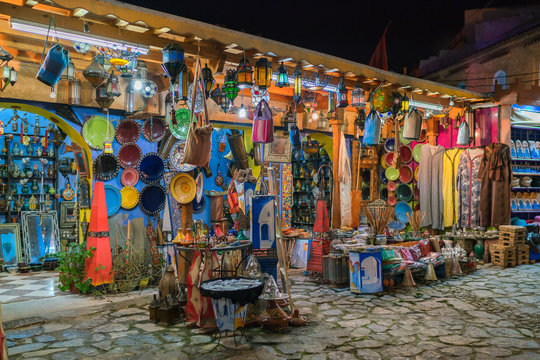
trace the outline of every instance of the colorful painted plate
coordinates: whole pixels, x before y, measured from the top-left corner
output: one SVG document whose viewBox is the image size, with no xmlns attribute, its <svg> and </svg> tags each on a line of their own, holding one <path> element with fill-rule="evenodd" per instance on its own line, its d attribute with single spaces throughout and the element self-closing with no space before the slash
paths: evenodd
<svg viewBox="0 0 540 360">
<path fill-rule="evenodd" d="M 130 143 L 135 143 L 139 140 L 141 133 L 141 129 L 139 124 L 135 120 L 131 119 L 125 119 L 119 123 L 116 129 L 116 140 L 122 145 Z"/>
<path fill-rule="evenodd" d="M 419 166 L 417 166 L 414 171 L 414 177 L 417 182 L 418 180 L 418 178 Z"/>
<path fill-rule="evenodd" d="M 396 189 L 396 197 L 398 200 L 407 202 L 411 200 L 413 195 L 412 190 L 409 185 L 405 184 L 399 184 Z"/>
<path fill-rule="evenodd" d="M 137 168 L 140 175 L 140 180 L 147 184 L 156 182 L 160 181 L 164 173 L 165 169 L 165 165 L 163 159 L 159 154 L 155 153 L 146 153 L 140 160 Z"/>
<path fill-rule="evenodd" d="M 395 139 L 393 138 L 388 138 L 385 142 L 384 149 L 385 147 L 385 151 L 389 152 L 393 152 L 394 151 L 395 143 Z"/>
<path fill-rule="evenodd" d="M 182 108 L 177 110 L 175 115 L 176 120 L 176 124 L 169 122 L 169 128 L 173 136 L 178 139 L 185 140 L 186 141 L 190 123 L 190 113 L 189 109 Z"/>
<path fill-rule="evenodd" d="M 170 165 L 174 170 L 182 172 L 188 172 L 196 168 L 196 166 L 187 164 L 183 164 L 181 163 L 183 159 L 184 155 L 184 150 L 185 142 L 181 140 L 173 145 L 169 154 L 169 161 Z"/>
<path fill-rule="evenodd" d="M 107 212 L 107 216 L 109 217 L 117 213 L 120 209 L 122 201 L 122 196 L 119 190 L 115 187 L 111 185 L 105 185 L 105 193 Z"/>
<path fill-rule="evenodd" d="M 202 212 L 204 210 L 206 203 L 205 197 L 203 196 L 200 201 L 197 201 L 197 199 L 194 199 L 193 203 L 193 213 L 198 214 Z"/>
<path fill-rule="evenodd" d="M 411 148 L 407 145 L 402 145 L 399 150 L 400 154 L 401 161 L 404 163 L 410 163 L 412 160 L 412 152 Z"/>
<path fill-rule="evenodd" d="M 144 121 L 143 128 L 143 135 L 147 141 L 154 143 L 160 141 L 164 137 L 166 130 L 166 126 L 165 122 L 162 118 L 152 117 Z"/>
<path fill-rule="evenodd" d="M 383 155 L 384 161 L 386 166 L 385 168 L 391 167 L 392 165 L 394 154 L 395 153 L 391 152 Z"/>
<path fill-rule="evenodd" d="M 195 197 L 197 192 L 197 188 L 196 184 L 194 180 L 190 175 L 183 173 L 178 173 L 172 180 L 170 184 L 170 188 L 171 194 L 176 201 L 182 204 L 187 204 L 193 201 Z"/>
<path fill-rule="evenodd" d="M 399 170 L 400 174 L 399 176 L 399 180 L 403 183 L 407 184 L 411 182 L 412 181 L 413 173 L 413 172 L 410 166 L 408 165 L 402 165 Z"/>
<path fill-rule="evenodd" d="M 388 167 L 385 172 L 385 174 L 386 178 L 390 181 L 396 181 L 399 177 L 400 173 L 399 170 L 392 167 Z"/>
<path fill-rule="evenodd" d="M 137 165 L 142 155 L 142 151 L 140 147 L 134 143 L 126 144 L 121 147 L 118 152 L 118 157 L 120 164 L 122 168 L 133 168 L 137 167 Z"/>
<path fill-rule="evenodd" d="M 387 200 L 387 204 L 390 206 L 392 206 L 396 205 L 397 201 L 397 200 L 395 196 L 389 196 Z"/>
<path fill-rule="evenodd" d="M 122 185 L 125 186 L 134 186 L 138 183 L 139 179 L 139 175 L 138 171 L 134 168 L 126 168 L 121 174 L 120 180 Z"/>
<path fill-rule="evenodd" d="M 396 204 L 394 211 L 396 219 L 406 224 L 409 222 L 407 217 L 406 214 L 412 212 L 411 206 L 408 203 L 401 201 Z"/>
<path fill-rule="evenodd" d="M 126 186 L 121 189 L 120 194 L 121 192 L 121 207 L 128 210 L 132 209 L 136 207 L 139 201 L 139 193 L 137 189 L 135 187 L 131 186 Z"/>
<path fill-rule="evenodd" d="M 160 185 L 156 184 L 146 185 L 140 192 L 139 201 L 140 207 L 142 212 L 146 214 L 151 216 L 156 214 L 164 208 L 165 204 L 166 192 L 164 187 Z"/>
<path fill-rule="evenodd" d="M 102 153 L 95 158 L 93 164 L 93 169 L 95 177 L 98 181 L 108 181 L 112 179 L 117 176 L 119 171 L 120 165 L 118 158 L 112 154 Z"/>
<path fill-rule="evenodd" d="M 421 152 L 422 144 L 416 144 L 416 145 L 413 149 L 412 153 L 414 160 L 418 163 L 420 163 Z"/>
<path fill-rule="evenodd" d="M 387 186 L 388 190 L 393 192 L 394 191 L 396 190 L 397 186 L 397 184 L 395 182 L 391 181 L 389 182 L 388 182 Z"/>
<path fill-rule="evenodd" d="M 386 154 L 383 154 L 380 159 L 381 167 L 382 165 L 383 169 L 385 169 L 389 166 L 387 166 L 385 161 L 386 157 Z"/>
<path fill-rule="evenodd" d="M 97 150 L 101 150 L 103 147 L 103 143 L 107 140 L 111 142 L 115 137 L 115 131 L 114 124 L 102 116 L 93 116 L 86 121 L 83 126 L 82 133 L 85 140 L 90 147 Z M 108 128 L 108 137 L 107 134 L 107 126 Z"/>
</svg>

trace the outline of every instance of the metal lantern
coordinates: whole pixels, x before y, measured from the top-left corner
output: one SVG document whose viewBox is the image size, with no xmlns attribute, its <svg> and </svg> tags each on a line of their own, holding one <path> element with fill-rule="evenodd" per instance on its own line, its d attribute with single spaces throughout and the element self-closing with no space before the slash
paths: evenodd
<svg viewBox="0 0 540 360">
<path fill-rule="evenodd" d="M 2 80 L 3 85 L 0 89 L 2 91 L 4 91 L 7 86 L 7 85 L 11 84 L 13 87 L 17 80 L 17 72 L 12 66 L 11 69 L 8 65 L 5 65 L 1 68 Z"/>
<path fill-rule="evenodd" d="M 132 74 L 136 71 L 137 61 L 138 60 L 132 60 L 127 64 L 123 66 L 117 66 L 117 68 L 120 72 L 120 77 L 123 78 L 133 78 L 135 74 Z"/>
<path fill-rule="evenodd" d="M 351 93 L 351 100 L 352 98 L 351 105 L 354 107 L 361 108 L 365 108 L 365 92 L 358 81 L 357 82 L 355 86 L 355 87 Z"/>
<path fill-rule="evenodd" d="M 110 97 L 117 97 L 121 95 L 121 93 L 119 87 L 119 82 L 117 76 L 113 73 L 111 73 L 106 83 L 106 95 Z"/>
<path fill-rule="evenodd" d="M 255 65 L 255 85 L 261 89 L 265 89 L 271 86 L 272 68 L 271 64 L 268 59 L 263 57 L 258 60 Z"/>
<path fill-rule="evenodd" d="M 180 44 L 176 43 L 170 43 L 162 49 L 162 67 L 165 73 L 170 79 L 171 85 L 175 83 L 184 65 L 184 50 Z"/>
<path fill-rule="evenodd" d="M 473 110 L 469 103 L 465 110 L 465 112 L 464 119 L 468 126 L 470 131 L 470 138 L 474 138 L 475 120 L 475 115 L 474 108 Z"/>
<path fill-rule="evenodd" d="M 230 100 L 223 92 L 220 98 L 220 102 L 219 104 L 222 110 L 226 113 L 227 113 L 229 109 L 230 109 L 232 104 Z"/>
<path fill-rule="evenodd" d="M 401 109 L 403 113 L 408 113 L 409 109 L 409 103 L 410 101 L 406 94 L 405 94 L 402 99 L 401 102 Z"/>
<path fill-rule="evenodd" d="M 68 63 L 65 71 L 66 77 L 70 81 L 75 79 L 75 67 L 73 61 L 70 59 Z"/>
<path fill-rule="evenodd" d="M 287 87 L 289 86 L 288 75 L 287 70 L 282 61 L 281 64 L 278 69 L 277 79 L 275 85 L 280 88 Z"/>
<path fill-rule="evenodd" d="M 178 90 L 179 94 L 179 99 L 183 100 L 187 100 L 188 98 L 188 90 L 189 74 L 189 70 L 186 64 L 184 64 L 179 75 L 179 86 Z"/>
<path fill-rule="evenodd" d="M 126 88 L 125 93 L 125 100 L 124 109 L 127 115 L 131 115 L 135 112 L 134 108 L 135 96 L 134 80 L 129 80 L 129 82 Z"/>
<path fill-rule="evenodd" d="M 104 67 L 99 62 L 98 56 L 93 58 L 93 59 L 90 65 L 83 71 L 83 75 L 91 84 L 95 89 L 102 84 L 107 80 L 107 73 Z"/>
<path fill-rule="evenodd" d="M 206 64 L 204 68 L 201 71 L 201 75 L 203 82 L 206 98 L 208 98 L 212 89 L 214 83 L 214 79 L 212 75 L 212 70 L 209 68 L 207 64 Z"/>
<path fill-rule="evenodd" d="M 145 98 L 151 98 L 155 96 L 157 94 L 158 90 L 157 84 L 153 81 L 151 80 L 147 80 L 145 81 L 144 82 L 143 87 L 141 90 L 141 95 Z"/>
<path fill-rule="evenodd" d="M 302 72 L 299 65 L 298 65 L 295 70 L 293 74 L 294 76 L 294 99 L 296 103 L 300 103 L 302 99 Z"/>
<path fill-rule="evenodd" d="M 325 79 L 321 79 L 320 73 L 316 72 L 315 72 L 314 76 L 310 79 L 305 81 L 309 84 L 307 86 L 309 91 L 319 91 L 323 89 L 327 86 L 329 81 L 329 77 L 325 77 Z"/>
<path fill-rule="evenodd" d="M 348 91 L 345 84 L 344 78 L 345 77 L 341 76 L 340 81 L 338 85 L 338 107 L 346 107 L 348 106 L 348 102 L 347 97 Z"/>
<path fill-rule="evenodd" d="M 222 95 L 222 91 L 218 83 L 213 91 L 212 89 L 212 91 L 210 95 L 211 98 L 219 107 L 221 99 Z"/>
<path fill-rule="evenodd" d="M 2 47 L 0 45 L 0 61 L 2 62 L 2 66 L 5 63 L 7 63 L 13 59 L 14 57 L 6 50 Z"/>
<path fill-rule="evenodd" d="M 79 79 L 75 79 L 69 82 L 68 93 L 68 103 L 71 104 L 75 105 L 79 105 L 81 101 L 81 82 Z"/>
<path fill-rule="evenodd" d="M 365 109 L 363 108 L 359 108 L 358 114 L 354 122 L 357 127 L 363 128 L 365 123 L 366 117 Z"/>
<path fill-rule="evenodd" d="M 251 64 L 247 60 L 244 53 L 243 59 L 240 63 L 237 68 L 237 86 L 241 89 L 253 86 L 253 70 Z"/>
<path fill-rule="evenodd" d="M 231 103 L 233 103 L 238 94 L 239 90 L 239 89 L 237 85 L 237 71 L 232 69 L 228 69 L 224 79 L 224 83 L 222 87 L 222 92 L 227 96 Z"/>
<path fill-rule="evenodd" d="M 106 92 L 108 87 L 104 84 L 99 86 L 96 89 L 96 101 L 100 107 L 104 110 L 108 109 L 111 106 L 114 101 L 114 97 L 112 97 L 108 96 Z"/>
</svg>

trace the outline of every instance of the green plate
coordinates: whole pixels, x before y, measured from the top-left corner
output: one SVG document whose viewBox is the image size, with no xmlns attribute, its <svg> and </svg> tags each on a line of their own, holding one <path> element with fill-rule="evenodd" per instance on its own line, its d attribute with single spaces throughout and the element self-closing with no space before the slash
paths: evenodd
<svg viewBox="0 0 540 360">
<path fill-rule="evenodd" d="M 418 163 L 420 163 L 421 151 L 422 144 L 417 144 L 413 149 L 412 153 L 413 155 L 414 160 Z"/>
<path fill-rule="evenodd" d="M 403 136 L 403 127 L 400 132 L 400 137 L 399 135 L 400 141 L 400 142 L 402 145 L 406 145 L 410 144 L 411 140 L 407 139 L 406 140 Z"/>
<path fill-rule="evenodd" d="M 190 119 L 190 110 L 184 108 L 176 110 L 176 123 L 178 124 L 169 123 L 169 128 L 173 136 L 178 139 L 182 140 L 186 140 L 188 132 Z"/>
<path fill-rule="evenodd" d="M 399 170 L 394 168 L 395 167 L 389 167 L 385 170 L 385 174 L 386 178 L 390 181 L 394 181 L 398 179 L 400 174 Z"/>
<path fill-rule="evenodd" d="M 115 129 L 113 124 L 110 120 L 108 123 L 109 133 L 107 137 L 107 119 L 102 116 L 93 116 L 87 120 L 84 124 L 82 131 L 83 136 L 85 140 L 90 147 L 94 149 L 101 150 L 103 147 L 103 143 L 108 140 L 108 141 L 112 142 L 115 137 Z"/>
</svg>

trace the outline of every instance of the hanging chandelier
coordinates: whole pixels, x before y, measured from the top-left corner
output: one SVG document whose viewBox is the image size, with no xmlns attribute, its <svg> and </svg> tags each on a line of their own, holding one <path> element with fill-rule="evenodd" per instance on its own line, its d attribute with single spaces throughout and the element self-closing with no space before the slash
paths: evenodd
<svg viewBox="0 0 540 360">
<path fill-rule="evenodd" d="M 132 50 L 128 50 L 124 47 L 120 47 L 113 45 L 107 47 L 98 47 L 99 52 L 114 66 L 124 66 L 131 62 L 136 61 L 140 53 Z"/>
<path fill-rule="evenodd" d="M 312 76 L 303 78 L 302 81 L 304 87 L 311 91 L 319 91 L 324 89 L 329 83 L 332 78 L 332 76 L 323 74 L 322 76 L 317 72 L 315 72 Z"/>
</svg>

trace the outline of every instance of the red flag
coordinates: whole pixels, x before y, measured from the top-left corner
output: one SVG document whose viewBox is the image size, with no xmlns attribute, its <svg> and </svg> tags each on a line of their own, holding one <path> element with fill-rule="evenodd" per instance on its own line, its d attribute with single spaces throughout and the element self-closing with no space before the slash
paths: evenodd
<svg viewBox="0 0 540 360">
<path fill-rule="evenodd" d="M 386 45 L 385 36 L 390 25 L 389 23 L 383 33 L 381 38 L 374 51 L 369 62 L 369 66 L 375 67 L 384 70 L 388 70 L 388 66 L 386 50 Z"/>
</svg>

